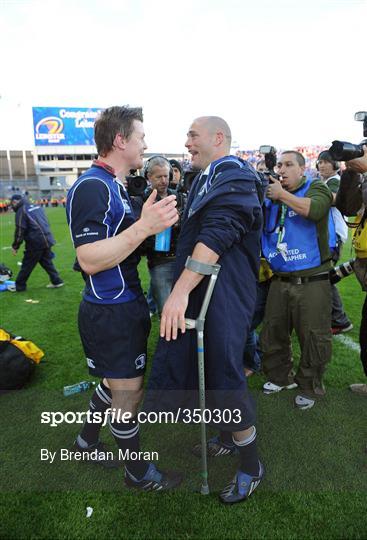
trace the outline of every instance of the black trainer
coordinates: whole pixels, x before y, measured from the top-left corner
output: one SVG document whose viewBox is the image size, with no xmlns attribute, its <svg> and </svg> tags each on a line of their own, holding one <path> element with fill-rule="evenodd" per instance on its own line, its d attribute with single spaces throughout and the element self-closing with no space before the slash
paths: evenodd
<svg viewBox="0 0 367 540">
<path fill-rule="evenodd" d="M 264 475 L 264 466 L 259 462 L 259 471 L 258 475 L 252 476 L 240 470 L 237 471 L 235 476 L 231 483 L 225 487 L 219 495 L 221 502 L 228 504 L 232 504 L 244 501 L 246 501 L 260 483 Z"/>
<path fill-rule="evenodd" d="M 150 463 L 147 472 L 141 480 L 138 480 L 125 468 L 125 483 L 128 488 L 136 488 L 145 492 L 154 491 L 162 491 L 172 489 L 178 486 L 182 480 L 182 476 L 180 473 L 172 471 L 159 471 L 154 464 Z"/>
<path fill-rule="evenodd" d="M 105 443 L 99 442 L 93 445 L 84 448 L 79 445 L 77 441 L 75 441 L 72 448 L 71 447 L 71 452 L 77 452 L 82 453 L 81 459 L 75 458 L 79 461 L 100 465 L 105 468 L 118 468 L 120 464 L 119 460 L 115 459 L 113 452 L 109 451 Z"/>
<path fill-rule="evenodd" d="M 221 441 L 219 435 L 207 441 L 207 453 L 208 457 L 218 457 L 231 455 L 232 456 L 240 454 L 237 448 L 234 443 L 225 443 Z M 201 457 L 201 444 L 196 444 L 192 449 L 192 453 L 197 457 Z"/>
</svg>

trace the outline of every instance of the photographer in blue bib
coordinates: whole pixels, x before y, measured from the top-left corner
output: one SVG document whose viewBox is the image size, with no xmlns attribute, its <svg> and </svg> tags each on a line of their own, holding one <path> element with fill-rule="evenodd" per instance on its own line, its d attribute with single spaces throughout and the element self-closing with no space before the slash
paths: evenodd
<svg viewBox="0 0 367 540">
<path fill-rule="evenodd" d="M 260 337 L 260 343 L 263 354 L 263 370 L 268 380 L 263 387 L 264 394 L 272 394 L 284 389 L 300 388 L 295 398 L 295 405 L 302 410 L 314 406 L 316 397 L 324 395 L 323 376 L 327 364 L 331 357 L 332 348 L 331 319 L 331 288 L 329 278 L 329 271 L 331 264 L 328 237 L 328 217 L 333 198 L 332 193 L 322 181 L 310 181 L 305 178 L 305 160 L 302 154 L 291 150 L 282 153 L 278 165 L 279 180 L 272 177 L 267 192 L 265 203 L 265 219 L 262 246 L 263 253 L 274 273 L 268 295 L 264 322 Z M 300 344 L 301 355 L 297 373 L 293 377 L 293 364 L 291 344 L 291 334 L 294 328 Z"/>
<path fill-rule="evenodd" d="M 152 237 L 149 237 L 145 243 L 146 254 L 151 281 L 151 285 L 150 289 L 160 317 L 164 305 L 171 291 L 175 261 L 176 246 L 180 228 L 180 221 L 171 227 Z M 152 191 L 157 189 L 157 201 L 161 200 L 173 194 L 177 195 L 177 209 L 180 215 L 183 213 L 186 197 L 183 193 L 179 193 L 168 187 L 173 177 L 172 165 L 165 157 L 157 155 L 152 157 L 145 163 L 144 174 L 151 186 L 147 191 L 144 198 L 148 198 Z"/>
</svg>

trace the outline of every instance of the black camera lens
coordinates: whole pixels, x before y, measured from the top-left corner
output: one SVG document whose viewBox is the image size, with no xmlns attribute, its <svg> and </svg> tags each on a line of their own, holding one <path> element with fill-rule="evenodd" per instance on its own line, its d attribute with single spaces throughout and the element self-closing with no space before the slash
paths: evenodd
<svg viewBox="0 0 367 540">
<path fill-rule="evenodd" d="M 334 268 L 329 271 L 330 283 L 335 284 L 345 277 L 349 276 L 354 270 L 354 265 L 355 259 L 351 259 L 351 260 L 344 263 Z"/>
<path fill-rule="evenodd" d="M 130 196 L 142 196 L 148 185 L 147 181 L 144 177 L 140 176 L 128 176 L 126 177 L 127 185 L 127 190 Z"/>
<path fill-rule="evenodd" d="M 349 161 L 363 156 L 364 154 L 363 150 L 362 145 L 356 145 L 352 143 L 337 140 L 332 142 L 332 146 L 330 147 L 329 152 L 332 158 L 336 161 Z"/>
</svg>

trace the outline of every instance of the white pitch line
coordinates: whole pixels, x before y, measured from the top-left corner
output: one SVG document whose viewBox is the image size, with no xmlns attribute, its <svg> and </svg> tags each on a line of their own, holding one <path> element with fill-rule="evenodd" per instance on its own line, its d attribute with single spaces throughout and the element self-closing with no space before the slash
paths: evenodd
<svg viewBox="0 0 367 540">
<path fill-rule="evenodd" d="M 337 334 L 339 335 L 335 335 L 334 338 L 350 349 L 357 352 L 358 353 L 360 353 L 360 346 L 356 343 L 350 338 L 349 337 L 342 334 Z"/>
</svg>

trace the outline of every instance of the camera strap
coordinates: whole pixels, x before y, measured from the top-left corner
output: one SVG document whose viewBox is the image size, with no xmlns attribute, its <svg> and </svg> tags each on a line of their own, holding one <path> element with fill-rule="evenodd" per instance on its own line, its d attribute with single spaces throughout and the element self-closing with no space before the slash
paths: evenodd
<svg viewBox="0 0 367 540">
<path fill-rule="evenodd" d="M 284 227 L 285 219 L 288 207 L 284 204 L 282 202 L 281 207 L 279 223 L 279 229 L 277 241 L 277 248 L 278 252 L 283 251 L 284 249 L 284 245 L 282 241 L 284 236 Z"/>
</svg>

